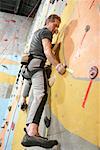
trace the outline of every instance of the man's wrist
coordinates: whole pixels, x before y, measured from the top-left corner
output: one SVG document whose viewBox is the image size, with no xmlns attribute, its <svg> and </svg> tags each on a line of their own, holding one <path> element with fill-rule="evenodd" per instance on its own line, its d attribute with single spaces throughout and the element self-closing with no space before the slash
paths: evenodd
<svg viewBox="0 0 100 150">
<path fill-rule="evenodd" d="M 58 68 L 63 64 L 59 63 L 56 65 L 56 70 L 58 70 Z"/>
</svg>

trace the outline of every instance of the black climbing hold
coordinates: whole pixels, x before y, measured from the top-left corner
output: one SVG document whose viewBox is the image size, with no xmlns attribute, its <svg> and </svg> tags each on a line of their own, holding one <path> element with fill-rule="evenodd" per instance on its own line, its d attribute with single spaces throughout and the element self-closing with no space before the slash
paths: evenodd
<svg viewBox="0 0 100 150">
<path fill-rule="evenodd" d="M 5 128 L 5 125 L 2 125 L 1 128 Z"/>
<path fill-rule="evenodd" d="M 2 139 L 0 139 L 0 148 L 2 145 Z"/>
<path fill-rule="evenodd" d="M 90 29 L 90 25 L 86 25 L 85 30 L 85 32 L 88 32 Z"/>
<path fill-rule="evenodd" d="M 54 4 L 55 0 L 50 0 L 50 3 Z"/>
<path fill-rule="evenodd" d="M 48 119 L 47 115 L 44 119 L 44 122 L 47 128 L 49 128 L 51 122 L 51 118 L 49 119 Z"/>
<path fill-rule="evenodd" d="M 28 106 L 26 103 L 23 103 L 21 106 L 21 110 L 23 111 L 27 110 Z"/>
<path fill-rule="evenodd" d="M 8 106 L 8 110 L 11 111 L 12 106 Z"/>
<path fill-rule="evenodd" d="M 5 122 L 8 127 L 8 121 Z"/>
</svg>

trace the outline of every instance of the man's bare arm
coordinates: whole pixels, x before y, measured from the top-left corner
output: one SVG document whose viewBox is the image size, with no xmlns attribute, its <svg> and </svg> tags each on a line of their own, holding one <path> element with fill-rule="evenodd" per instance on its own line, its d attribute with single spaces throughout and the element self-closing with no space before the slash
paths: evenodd
<svg viewBox="0 0 100 150">
<path fill-rule="evenodd" d="M 66 71 L 66 70 L 62 63 L 59 63 L 59 62 L 56 58 L 54 54 L 52 53 L 51 46 L 52 45 L 50 41 L 48 40 L 50 39 L 46 39 L 46 38 L 42 40 L 43 48 L 44 48 L 44 52 L 49 62 L 55 66 L 57 71 L 58 71 L 59 74 L 63 75 Z"/>
<path fill-rule="evenodd" d="M 52 52 L 51 48 L 52 44 L 51 44 L 50 40 L 45 38 L 45 39 L 42 40 L 43 48 L 44 48 L 44 52 L 49 62 L 55 66 L 56 66 L 60 63 L 58 61 Z"/>
</svg>

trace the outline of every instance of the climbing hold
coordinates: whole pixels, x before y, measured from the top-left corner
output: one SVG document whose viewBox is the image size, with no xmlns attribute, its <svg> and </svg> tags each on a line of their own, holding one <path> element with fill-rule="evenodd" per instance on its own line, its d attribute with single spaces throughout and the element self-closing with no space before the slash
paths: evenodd
<svg viewBox="0 0 100 150">
<path fill-rule="evenodd" d="M 16 123 L 12 122 L 11 127 L 12 130 L 14 130 L 15 124 Z"/>
<path fill-rule="evenodd" d="M 64 5 L 67 6 L 67 3 Z"/>
<path fill-rule="evenodd" d="M 4 39 L 4 41 L 8 41 L 8 39 Z"/>
<path fill-rule="evenodd" d="M 54 4 L 55 0 L 50 0 L 50 3 Z"/>
<path fill-rule="evenodd" d="M 1 128 L 5 128 L 5 125 L 2 125 Z"/>
<path fill-rule="evenodd" d="M 92 66 L 94 67 L 91 67 L 89 71 L 89 75 L 90 79 L 95 79 L 97 77 L 98 73 L 98 68 L 96 66 Z"/>
<path fill-rule="evenodd" d="M 8 106 L 8 110 L 11 111 L 12 106 Z"/>
<path fill-rule="evenodd" d="M 91 69 L 89 71 L 89 76 L 91 80 L 90 81 L 87 89 L 86 92 L 82 105 L 83 108 L 85 108 L 85 106 L 89 92 L 92 84 L 94 78 L 95 79 L 97 77 L 98 73 L 98 68 L 95 66 L 91 67 Z"/>
<path fill-rule="evenodd" d="M 85 32 L 82 38 L 80 46 L 81 47 L 85 38 L 87 33 L 90 29 L 90 25 L 86 25 L 85 30 Z"/>
<path fill-rule="evenodd" d="M 17 21 L 15 20 L 11 19 L 13 20 L 9 20 L 14 23 Z"/>
<path fill-rule="evenodd" d="M 51 117 L 50 120 L 47 116 L 44 118 L 44 122 L 47 128 L 49 128 L 51 121 Z"/>
<path fill-rule="evenodd" d="M 3 67 L 8 70 L 8 67 L 4 65 L 0 65 Z"/>
<path fill-rule="evenodd" d="M 8 121 L 5 122 L 8 127 Z"/>
<path fill-rule="evenodd" d="M 18 89 L 17 85 L 16 88 L 17 89 Z M 16 84 L 18 84 L 17 81 Z"/>
<path fill-rule="evenodd" d="M 2 145 L 2 139 L 0 139 L 0 148 Z"/>
<path fill-rule="evenodd" d="M 85 32 L 88 32 L 90 29 L 90 25 L 86 25 L 85 30 Z"/>
</svg>

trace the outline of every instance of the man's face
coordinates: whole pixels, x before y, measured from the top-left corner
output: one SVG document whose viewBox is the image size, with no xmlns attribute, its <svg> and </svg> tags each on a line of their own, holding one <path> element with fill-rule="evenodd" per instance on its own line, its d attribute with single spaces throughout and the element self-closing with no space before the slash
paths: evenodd
<svg viewBox="0 0 100 150">
<path fill-rule="evenodd" d="M 54 33 L 57 34 L 58 33 L 58 29 L 60 24 L 60 21 L 57 19 L 56 18 L 54 22 L 49 22 L 50 28 L 53 35 Z"/>
</svg>

